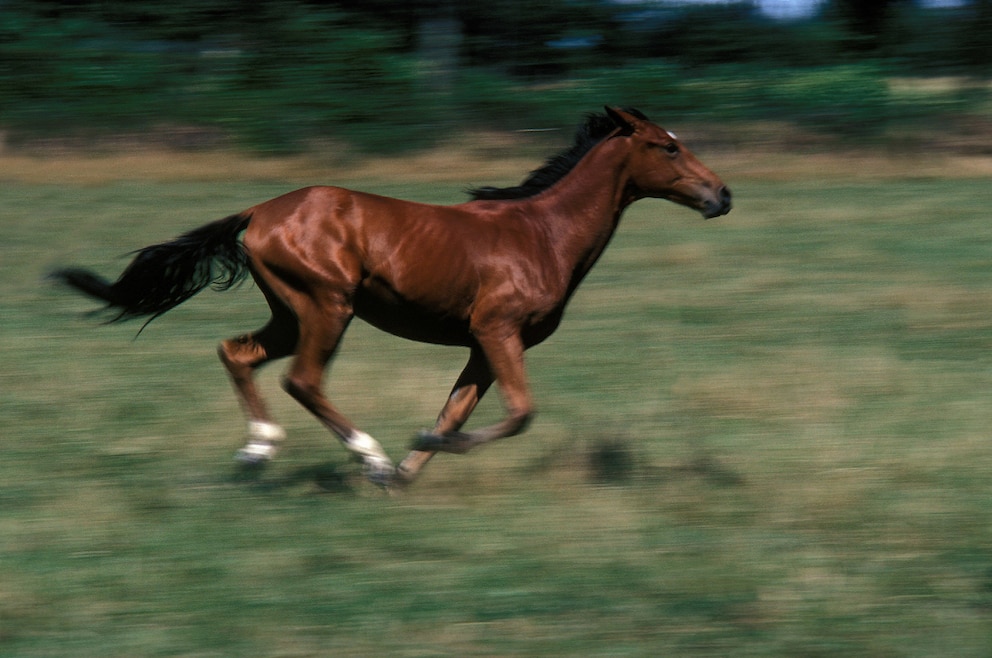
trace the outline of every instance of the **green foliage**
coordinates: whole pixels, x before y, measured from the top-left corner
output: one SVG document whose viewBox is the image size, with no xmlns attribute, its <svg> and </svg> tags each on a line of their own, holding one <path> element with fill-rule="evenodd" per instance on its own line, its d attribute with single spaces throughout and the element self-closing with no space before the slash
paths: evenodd
<svg viewBox="0 0 992 658">
<path fill-rule="evenodd" d="M 926 115 L 983 111 L 988 93 L 973 93 L 910 106 L 889 92 L 889 77 L 917 72 L 987 72 L 986 28 L 991 14 L 987 0 L 957 11 L 924 10 L 898 2 L 875 28 L 877 43 L 867 52 L 839 3 L 823 19 L 781 24 L 761 16 L 749 2 L 679 9 L 581 2 L 399 5 L 383 0 L 370 4 L 257 1 L 243 6 L 217 2 L 64 3 L 53 0 L 0 4 L 0 126 L 13 141 L 22 136 L 132 132 L 158 127 L 196 127 L 261 152 L 303 151 L 316 139 L 341 141 L 363 150 L 388 151 L 426 146 L 456 124 L 515 129 L 571 126 L 577 114 L 610 103 L 664 108 L 672 117 L 729 121 L 773 120 L 840 137 L 881 138 Z M 420 22 L 435 15 L 447 18 L 449 58 L 440 71 L 424 58 L 432 35 Z"/>
<path fill-rule="evenodd" d="M 542 125 L 565 125 L 575 121 L 573 107 L 597 109 L 605 98 L 616 104 L 658 108 L 667 120 L 766 120 L 798 123 L 806 128 L 842 139 L 882 134 L 895 116 L 904 113 L 898 100 L 889 95 L 886 76 L 873 64 L 761 71 L 745 67 L 718 67 L 694 76 L 671 62 L 646 62 L 612 69 L 593 69 L 586 72 L 587 78 L 530 92 L 507 93 L 509 82 L 496 74 L 464 76 L 457 97 L 467 110 L 478 116 L 488 116 L 501 111 L 520 122 L 521 118 Z"/>
<path fill-rule="evenodd" d="M 765 118 L 791 119 L 805 126 L 826 132 L 836 131 L 849 136 L 868 136 L 879 133 L 887 125 L 891 112 L 897 111 L 888 95 L 886 80 L 878 70 L 871 66 L 841 66 L 832 68 L 783 72 L 773 78 L 769 77 L 757 83 L 755 92 L 758 100 L 754 105 Z"/>
<path fill-rule="evenodd" d="M 272 16 L 266 30 L 246 30 L 244 43 L 220 41 L 207 45 L 176 41 L 137 41 L 104 23 L 84 18 L 47 19 L 6 10 L 15 20 L 4 22 L 0 45 L 0 91 L 5 97 L 4 123 L 11 128 L 37 132 L 76 130 L 116 131 L 125 128 L 177 122 L 218 126 L 247 144 L 265 151 L 300 148 L 307 139 L 347 128 L 347 139 L 373 148 L 396 140 L 389 130 L 399 124 L 405 125 L 404 139 L 416 139 L 418 127 L 410 119 L 432 103 L 419 83 L 415 62 L 399 54 L 395 35 L 382 29 L 365 27 L 334 11 L 283 7 L 285 14 Z"/>
<path fill-rule="evenodd" d="M 397 126 L 405 126 L 404 138 L 416 138 L 417 126 L 409 118 L 424 111 L 429 103 L 426 90 L 419 85 L 415 62 L 398 54 L 394 35 L 378 29 L 355 26 L 338 13 L 309 11 L 305 13 L 289 13 L 282 21 L 275 21 L 272 29 L 247 52 L 238 55 L 237 76 L 232 82 L 231 96 L 242 103 L 240 111 L 233 115 L 238 133 L 246 136 L 255 145 L 269 148 L 297 147 L 314 135 L 333 135 L 336 130 L 347 130 L 348 140 L 371 147 L 382 146 L 396 139 L 389 131 Z"/>
</svg>

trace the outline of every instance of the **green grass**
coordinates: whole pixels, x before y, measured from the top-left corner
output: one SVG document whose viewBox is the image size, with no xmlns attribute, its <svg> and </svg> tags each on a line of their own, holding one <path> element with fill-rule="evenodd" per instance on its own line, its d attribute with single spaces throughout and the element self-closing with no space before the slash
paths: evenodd
<svg viewBox="0 0 992 658">
<path fill-rule="evenodd" d="M 220 339 L 262 324 L 266 310 L 257 289 L 204 294 L 134 335 L 139 325 L 101 326 L 81 315 L 91 303 L 41 281 L 46 268 L 76 262 L 116 275 L 126 253 L 291 188 L 284 183 L 45 185 L 8 184 L 1 187 L 0 417 L 0 655 L 21 656 L 987 656 L 992 654 L 992 404 L 992 234 L 988 227 L 988 181 L 939 179 L 861 182 L 850 180 L 728 180 L 738 196 L 734 214 L 708 223 L 662 201 L 644 201 L 628 212 L 617 238 L 575 299 L 558 334 L 528 355 L 539 415 L 528 433 L 462 457 L 439 456 L 409 492 L 389 498 L 364 481 L 341 447 L 278 388 L 279 364 L 261 375 L 275 413 L 291 434 L 286 451 L 258 481 L 237 477 L 231 459 L 244 425 L 214 349 Z M 399 459 L 415 430 L 430 425 L 465 357 L 461 351 L 406 343 L 355 323 L 332 370 L 327 389 L 337 404 Z M 459 201 L 458 186 L 364 184 L 364 188 L 427 201 Z M 476 424 L 500 415 L 495 394 L 480 407 Z"/>
</svg>

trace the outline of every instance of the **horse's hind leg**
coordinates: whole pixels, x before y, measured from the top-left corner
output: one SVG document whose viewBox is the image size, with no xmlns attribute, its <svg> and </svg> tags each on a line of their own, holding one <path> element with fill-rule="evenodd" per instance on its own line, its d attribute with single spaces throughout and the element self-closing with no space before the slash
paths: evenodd
<svg viewBox="0 0 992 658">
<path fill-rule="evenodd" d="M 269 361 L 287 356 L 295 349 L 298 339 L 298 328 L 295 316 L 259 279 L 258 283 L 270 305 L 272 316 L 268 324 L 259 331 L 223 341 L 218 349 L 219 356 L 228 371 L 236 392 L 248 419 L 248 433 L 246 445 L 237 452 L 236 459 L 247 465 L 259 465 L 273 458 L 285 434 L 284 430 L 273 421 L 254 381 L 254 374 L 257 369 Z"/>
<path fill-rule="evenodd" d="M 387 485 L 391 482 L 395 470 L 391 461 L 379 443 L 371 436 L 361 431 L 332 405 L 321 391 L 324 370 L 337 349 L 339 342 L 353 315 L 350 305 L 342 301 L 334 302 L 307 304 L 305 309 L 300 307 L 300 339 L 295 359 L 284 381 L 284 389 L 339 437 L 345 447 L 363 462 L 368 478 L 378 484 Z"/>
</svg>

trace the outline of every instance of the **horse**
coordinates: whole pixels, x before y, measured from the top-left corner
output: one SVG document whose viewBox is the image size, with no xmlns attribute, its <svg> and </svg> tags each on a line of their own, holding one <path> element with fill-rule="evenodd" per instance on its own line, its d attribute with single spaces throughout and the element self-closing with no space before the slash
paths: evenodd
<svg viewBox="0 0 992 658">
<path fill-rule="evenodd" d="M 605 107 L 605 114 L 590 114 L 577 131 L 573 146 L 546 161 L 515 187 L 470 189 L 471 200 L 455 205 L 430 205 L 329 186 L 314 186 L 296 190 L 188 232 L 171 241 L 142 248 L 114 283 L 82 268 L 65 268 L 52 273 L 56 279 L 107 304 L 104 310 L 117 313 L 109 322 L 147 317 L 146 324 L 208 287 L 225 290 L 251 276 L 271 309 L 271 318 L 261 329 L 222 341 L 218 350 L 248 421 L 247 440 L 235 457 L 248 468 L 272 461 L 287 434 L 272 418 L 252 379 L 256 371 L 271 360 L 294 357 L 281 382 L 285 391 L 320 420 L 363 465 L 366 477 L 382 486 L 410 484 L 437 452 L 462 454 L 481 444 L 523 433 L 535 412 L 524 366 L 524 351 L 548 338 L 560 324 L 567 302 L 606 248 L 626 207 L 643 197 L 663 198 L 698 211 L 707 220 L 731 211 L 731 191 L 675 137 L 634 108 Z M 431 430 L 418 433 L 407 456 L 396 467 L 378 441 L 349 421 L 322 392 L 323 375 L 352 319 L 356 316 L 380 329 L 405 339 L 469 349 L 468 358 Z M 501 394 L 506 417 L 494 424 L 465 432 L 461 428 L 494 381 Z"/>
</svg>

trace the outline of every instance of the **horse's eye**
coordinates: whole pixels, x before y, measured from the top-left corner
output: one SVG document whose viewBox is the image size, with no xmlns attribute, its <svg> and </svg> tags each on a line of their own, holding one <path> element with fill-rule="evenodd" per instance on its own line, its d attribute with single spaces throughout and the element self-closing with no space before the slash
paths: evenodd
<svg viewBox="0 0 992 658">
<path fill-rule="evenodd" d="M 674 142 L 664 144 L 663 149 L 670 155 L 675 155 L 680 152 L 680 148 L 678 144 Z"/>
</svg>

